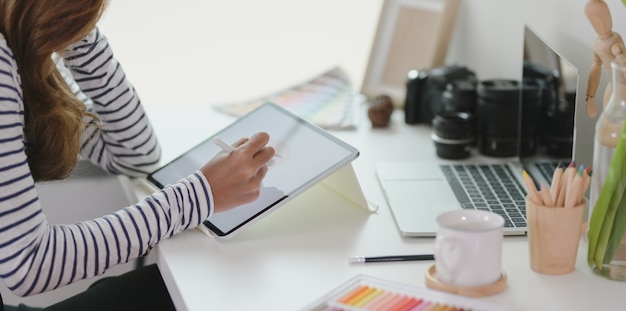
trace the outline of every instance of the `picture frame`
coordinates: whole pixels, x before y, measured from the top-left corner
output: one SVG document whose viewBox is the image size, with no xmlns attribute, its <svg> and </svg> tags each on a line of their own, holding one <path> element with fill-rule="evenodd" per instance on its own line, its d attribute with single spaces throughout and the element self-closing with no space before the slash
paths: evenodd
<svg viewBox="0 0 626 311">
<path fill-rule="evenodd" d="M 392 98 L 396 106 L 402 106 L 404 102 L 407 75 L 410 70 L 421 70 L 435 68 L 444 64 L 451 35 L 453 31 L 461 0 L 385 0 L 382 7 L 366 70 L 360 92 L 369 97 L 385 94 Z"/>
</svg>

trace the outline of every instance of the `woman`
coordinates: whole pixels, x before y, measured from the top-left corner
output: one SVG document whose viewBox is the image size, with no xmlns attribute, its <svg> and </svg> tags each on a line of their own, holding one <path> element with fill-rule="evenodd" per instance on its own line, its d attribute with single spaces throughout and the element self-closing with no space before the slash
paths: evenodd
<svg viewBox="0 0 626 311">
<path fill-rule="evenodd" d="M 106 39 L 95 26 L 106 5 L 105 0 L 0 0 L 0 278 L 17 295 L 24 296 L 36 294 L 104 273 L 111 266 L 142 256 L 158 242 L 188 228 L 195 227 L 212 214 L 253 200 L 258 197 L 260 184 L 267 171 L 267 163 L 275 152 L 267 145 L 268 134 L 259 133 L 237 142 L 235 151 L 229 154 L 221 153 L 193 174 L 136 204 L 104 217 L 71 225 L 48 225 L 34 186 L 35 182 L 65 178 L 71 173 L 79 155 L 99 165 L 111 173 L 143 177 L 157 166 L 160 156 L 160 147 L 135 91 L 116 60 Z M 100 281 L 85 293 L 61 303 L 53 309 L 140 309 L 153 310 L 174 308 L 155 266 L 150 266 L 124 276 L 114 287 Z M 62 77 L 52 56 L 57 57 L 69 71 L 84 95 L 93 103 L 89 107 L 79 100 Z"/>
</svg>

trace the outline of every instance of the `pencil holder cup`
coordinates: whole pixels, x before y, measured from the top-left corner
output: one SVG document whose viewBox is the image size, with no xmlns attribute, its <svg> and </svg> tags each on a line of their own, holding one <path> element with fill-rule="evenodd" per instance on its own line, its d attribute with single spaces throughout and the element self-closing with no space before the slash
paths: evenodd
<svg viewBox="0 0 626 311">
<path fill-rule="evenodd" d="M 581 231 L 586 203 L 586 199 L 579 204 L 573 207 L 549 207 L 536 204 L 527 197 L 526 200 L 526 211 L 528 226 L 528 234 L 530 262 L 531 270 L 543 274 L 555 275 L 566 274 L 573 272 L 575 268 L 576 259 L 581 235 Z"/>
</svg>

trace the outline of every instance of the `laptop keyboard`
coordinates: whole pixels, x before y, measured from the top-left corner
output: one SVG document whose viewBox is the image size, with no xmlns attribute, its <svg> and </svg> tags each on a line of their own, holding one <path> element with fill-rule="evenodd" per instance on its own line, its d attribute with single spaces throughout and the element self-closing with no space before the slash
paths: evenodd
<svg viewBox="0 0 626 311">
<path fill-rule="evenodd" d="M 541 161 L 543 162 L 539 162 L 535 163 L 543 177 L 550 183 L 551 183 L 554 172 L 556 167 L 561 165 L 563 163 L 560 161 Z"/>
<path fill-rule="evenodd" d="M 513 228 L 517 227 L 526 228 L 525 200 L 526 192 L 513 176 L 509 167 L 504 164 L 445 164 L 440 165 L 454 192 L 461 205 L 465 209 L 473 209 L 490 211 L 501 215 L 505 221 L 505 227 Z"/>
</svg>

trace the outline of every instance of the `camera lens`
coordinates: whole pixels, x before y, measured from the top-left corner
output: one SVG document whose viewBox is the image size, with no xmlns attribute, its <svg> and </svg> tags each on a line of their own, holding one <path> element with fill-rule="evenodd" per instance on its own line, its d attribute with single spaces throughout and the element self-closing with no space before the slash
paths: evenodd
<svg viewBox="0 0 626 311">
<path fill-rule="evenodd" d="M 542 102 L 549 104 L 549 86 L 543 80 L 535 79 L 523 79 L 521 87 L 521 107 L 522 119 L 520 140 L 520 152 L 521 156 L 530 156 L 536 153 L 538 147 L 541 143 L 543 130 L 542 125 Z"/>
<path fill-rule="evenodd" d="M 477 103 L 476 86 L 476 82 L 472 80 L 457 80 L 447 84 L 445 90 L 442 95 L 442 100 L 444 111 L 461 111 L 475 113 Z"/>
<path fill-rule="evenodd" d="M 477 120 L 478 142 L 478 146 L 479 152 L 487 156 L 500 157 L 511 157 L 517 155 L 517 149 L 519 118 L 519 82 L 512 80 L 497 79 L 481 81 L 478 85 L 477 90 L 478 102 L 476 116 Z"/>
<path fill-rule="evenodd" d="M 442 95 L 442 103 L 444 111 L 470 112 L 473 116 L 476 112 L 477 100 L 476 87 L 477 81 L 474 79 L 468 79 L 466 80 L 458 80 L 448 83 L 445 90 Z M 472 130 L 475 137 L 477 131 L 475 122 L 473 122 L 474 126 Z M 476 144 L 476 138 L 473 143 L 474 147 Z"/>
<path fill-rule="evenodd" d="M 447 159 L 461 159 L 469 157 L 471 146 L 474 140 L 474 119 L 473 114 L 467 112 L 449 111 L 444 111 L 437 114 L 433 119 L 432 124 L 433 130 L 431 137 L 435 145 L 437 156 Z"/>
<path fill-rule="evenodd" d="M 549 109 L 546 113 L 545 119 L 544 138 L 545 149 L 547 154 L 556 157 L 571 157 L 571 153 L 573 145 L 573 135 L 575 107 L 576 94 L 574 93 L 565 93 L 559 96 L 558 105 L 555 105 L 555 109 Z"/>
</svg>

